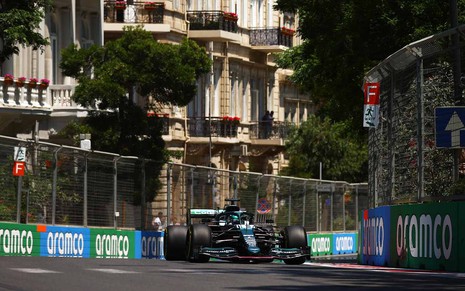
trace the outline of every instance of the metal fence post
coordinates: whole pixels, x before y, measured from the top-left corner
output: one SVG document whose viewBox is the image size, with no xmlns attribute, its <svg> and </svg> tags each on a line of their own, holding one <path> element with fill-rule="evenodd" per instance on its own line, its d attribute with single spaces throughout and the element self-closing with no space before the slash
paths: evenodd
<svg viewBox="0 0 465 291">
<path fill-rule="evenodd" d="M 194 170 L 197 168 L 191 168 L 191 182 L 190 189 L 191 187 L 190 204 L 190 209 L 194 208 L 193 207 L 194 195 Z"/>
<path fill-rule="evenodd" d="M 146 217 L 147 213 L 146 204 L 146 173 L 145 169 L 146 163 L 146 159 L 141 159 L 141 176 L 142 174 L 141 181 L 141 202 L 140 200 L 141 206 L 141 229 L 146 229 L 146 223 L 147 225 Z"/>
<path fill-rule="evenodd" d="M 172 169 L 173 165 L 172 163 L 168 163 L 167 172 L 167 213 L 167 219 L 166 217 L 167 224 L 168 226 L 171 222 L 171 217 L 170 213 L 171 213 L 170 209 L 171 201 L 171 187 Z"/>
<path fill-rule="evenodd" d="M 86 228 L 88 225 L 88 153 L 84 153 L 84 163 L 83 192 L 83 224 Z"/>
<path fill-rule="evenodd" d="M 113 193 L 114 205 L 113 209 L 114 225 L 115 230 L 117 227 L 117 218 L 119 215 L 119 213 L 117 211 L 117 161 L 122 157 L 115 157 L 113 160 L 113 173 L 114 177 L 113 182 Z"/>
<path fill-rule="evenodd" d="M 52 225 L 55 225 L 56 221 L 56 210 L 57 182 L 58 161 L 58 152 L 63 148 L 61 147 L 54 152 L 54 168 L 53 172 L 52 191 Z"/>
<path fill-rule="evenodd" d="M 289 203 L 287 204 L 289 204 L 288 208 L 289 206 L 288 213 L 288 225 L 291 225 L 291 221 L 292 207 L 292 179 L 288 182 L 290 183 L 289 188 L 290 186 L 289 195 Z"/>
<path fill-rule="evenodd" d="M 254 212 L 255 214 L 258 213 L 258 205 L 260 189 L 260 182 L 263 177 L 263 173 L 258 179 L 257 184 L 257 191 L 255 205 L 255 212 Z"/>
<path fill-rule="evenodd" d="M 303 194 L 303 198 L 302 215 L 302 226 L 305 227 L 305 219 L 306 211 L 305 213 L 306 205 L 306 188 L 308 180 L 307 179 L 304 183 Z"/>
<path fill-rule="evenodd" d="M 16 219 L 17 223 L 20 223 L 21 221 L 21 205 L 22 187 L 22 176 L 19 176 L 18 179 L 17 199 L 17 215 Z"/>
</svg>

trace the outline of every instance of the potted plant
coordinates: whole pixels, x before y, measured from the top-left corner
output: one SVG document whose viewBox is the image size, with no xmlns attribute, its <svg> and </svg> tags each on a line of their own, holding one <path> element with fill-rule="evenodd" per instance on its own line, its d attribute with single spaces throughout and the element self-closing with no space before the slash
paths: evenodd
<svg viewBox="0 0 465 291">
<path fill-rule="evenodd" d="M 45 89 L 49 86 L 50 80 L 43 78 L 45 79 L 41 79 L 39 86 L 39 88 L 43 90 L 44 89 Z"/>
<path fill-rule="evenodd" d="M 116 1 L 115 4 L 115 9 L 118 10 L 125 10 L 126 8 L 126 1 Z"/>
<path fill-rule="evenodd" d="M 237 21 L 238 19 L 238 15 L 236 13 L 232 12 L 225 12 L 224 11 L 223 16 L 226 20 L 233 21 Z"/>
<path fill-rule="evenodd" d="M 289 28 L 283 27 L 281 28 L 281 32 L 285 35 L 293 36 L 295 32 L 294 30 Z"/>
<path fill-rule="evenodd" d="M 14 77 L 10 74 L 6 74 L 5 76 L 4 74 L 4 86 L 8 86 L 12 85 L 14 81 Z"/>
<path fill-rule="evenodd" d="M 29 84 L 28 85 L 30 89 L 31 87 L 31 89 L 36 87 L 38 82 L 38 79 L 36 78 L 30 78 L 29 80 Z"/>
<path fill-rule="evenodd" d="M 23 87 L 26 81 L 26 78 L 24 77 L 19 77 L 16 81 L 15 83 L 17 88 L 19 88 Z"/>
</svg>

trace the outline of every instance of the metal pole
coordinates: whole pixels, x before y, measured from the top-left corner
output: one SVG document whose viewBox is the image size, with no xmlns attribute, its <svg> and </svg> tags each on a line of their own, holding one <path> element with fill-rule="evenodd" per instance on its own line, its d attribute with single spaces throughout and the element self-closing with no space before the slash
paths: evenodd
<svg viewBox="0 0 465 291">
<path fill-rule="evenodd" d="M 423 59 L 419 51 L 420 56 L 417 60 L 417 123 L 417 139 L 418 163 L 417 167 L 418 175 L 418 192 L 417 201 L 421 201 L 424 196 L 424 154 L 423 150 L 424 142 L 424 113 L 423 90 Z"/>
<path fill-rule="evenodd" d="M 21 205 L 22 187 L 22 176 L 19 176 L 18 179 L 17 199 L 17 215 L 16 219 L 17 223 L 20 223 L 21 221 Z"/>
<path fill-rule="evenodd" d="M 461 38 L 457 30 L 452 36 L 453 56 L 453 65 L 454 87 L 454 97 L 455 105 L 458 106 L 464 104 L 462 96 L 461 71 L 461 51 L 459 43 L 460 39 Z M 450 0 L 451 27 L 454 28 L 458 26 L 458 17 L 457 0 Z M 461 149 L 454 149 L 455 154 L 454 155 L 453 178 L 454 182 L 459 180 L 459 168 Z"/>
<path fill-rule="evenodd" d="M 146 165 L 146 160 L 142 158 L 141 171 L 141 202 L 141 210 L 142 218 L 141 225 L 141 229 L 146 229 L 147 227 L 147 222 L 146 217 L 147 213 L 146 194 L 146 173 L 145 169 Z"/>
<path fill-rule="evenodd" d="M 190 188 L 191 186 L 190 208 L 191 210 L 194 206 L 193 207 L 194 195 L 194 168 L 191 168 L 191 183 Z"/>
<path fill-rule="evenodd" d="M 113 207 L 114 225 L 115 230 L 117 227 L 117 218 L 119 215 L 119 213 L 117 211 L 117 161 L 122 157 L 115 157 L 113 161 L 113 176 L 114 174 L 113 181 L 113 195 L 114 203 Z"/>
<path fill-rule="evenodd" d="M 289 199 L 289 204 L 288 208 L 289 206 L 288 213 L 288 225 L 291 225 L 291 221 L 292 205 L 292 180 L 290 180 L 290 184 Z"/>
<path fill-rule="evenodd" d="M 319 232 L 321 228 L 320 225 L 320 217 L 319 219 L 320 213 L 320 208 L 319 193 L 317 188 L 316 191 L 316 231 Z"/>
<path fill-rule="evenodd" d="M 58 161 L 58 152 L 63 148 L 61 147 L 54 152 L 54 169 L 53 173 L 52 190 L 52 225 L 55 225 L 56 221 L 56 210 L 57 184 L 57 177 L 58 165 L 57 167 Z"/>
<path fill-rule="evenodd" d="M 303 203 L 302 210 L 303 208 L 302 219 L 302 226 L 305 227 L 305 217 L 306 211 L 305 213 L 306 205 L 306 187 L 308 180 L 304 182 L 303 197 Z"/>
<path fill-rule="evenodd" d="M 171 215 L 170 217 L 171 210 L 170 212 L 171 196 L 171 184 L 172 170 L 173 164 L 170 163 L 168 164 L 167 175 L 167 215 L 166 222 L 167 220 L 167 225 L 169 225 L 171 221 Z"/>
<path fill-rule="evenodd" d="M 84 154 L 84 171 L 83 184 L 84 182 L 83 189 L 83 224 L 86 228 L 88 225 L 88 154 Z"/>
<path fill-rule="evenodd" d="M 260 182 L 262 177 L 263 179 L 263 175 L 259 177 L 257 183 L 257 192 L 256 197 L 255 208 L 255 212 L 254 212 L 255 214 L 258 213 L 258 204 L 260 189 Z"/>
</svg>

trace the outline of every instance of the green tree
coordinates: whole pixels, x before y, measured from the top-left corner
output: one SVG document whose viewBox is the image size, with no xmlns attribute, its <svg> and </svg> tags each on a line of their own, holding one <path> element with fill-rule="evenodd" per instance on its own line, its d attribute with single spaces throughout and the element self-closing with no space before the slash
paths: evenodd
<svg viewBox="0 0 465 291">
<path fill-rule="evenodd" d="M 355 138 L 350 135 L 348 122 L 341 122 L 333 123 L 328 117 L 321 119 L 312 114 L 306 122 L 302 123 L 300 127 L 296 127 L 291 130 L 290 136 L 286 144 L 286 151 L 289 156 L 289 166 L 280 174 L 308 178 L 319 178 L 319 173 L 320 161 L 323 166 L 323 178 L 330 180 L 340 180 L 352 182 L 358 182 L 366 180 L 367 174 L 366 170 L 367 152 L 367 146 L 359 144 Z"/>
<path fill-rule="evenodd" d="M 404 1 L 400 0 L 388 1 L 379 1 L 363 0 L 359 1 L 303 0 L 278 0 L 276 8 L 283 11 L 298 12 L 300 22 L 298 32 L 304 41 L 303 44 L 285 52 L 277 62 L 280 67 L 294 68 L 293 80 L 311 93 L 320 109 L 319 114 L 329 116 L 335 121 L 345 120 L 350 121 L 352 129 L 355 133 L 364 133 L 362 122 L 362 113 L 363 105 L 362 90 L 363 76 L 371 68 L 391 54 L 409 43 L 435 33 L 440 32 L 449 28 L 450 10 L 449 1 L 419 0 Z M 465 12 L 465 1 L 458 0 L 459 11 Z M 465 14 L 460 14 L 459 23 L 465 21 Z"/>
<path fill-rule="evenodd" d="M 52 0 L 0 0 L 0 63 L 2 63 L 14 54 L 18 54 L 20 47 L 28 46 L 35 50 L 42 49 L 49 44 L 48 40 L 39 32 L 37 30 L 45 15 L 45 11 L 51 7 Z"/>
</svg>

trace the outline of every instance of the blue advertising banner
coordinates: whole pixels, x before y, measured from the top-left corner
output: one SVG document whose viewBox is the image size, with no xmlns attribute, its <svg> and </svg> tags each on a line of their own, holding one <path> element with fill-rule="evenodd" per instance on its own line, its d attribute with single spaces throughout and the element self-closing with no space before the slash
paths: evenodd
<svg viewBox="0 0 465 291">
<path fill-rule="evenodd" d="M 332 253 L 333 255 L 342 254 L 352 254 L 357 252 L 357 235 L 354 233 L 337 233 L 333 235 L 333 248 Z"/>
<path fill-rule="evenodd" d="M 90 254 L 90 230 L 86 228 L 58 227 L 54 226 L 46 226 L 44 230 L 40 234 L 40 256 L 57 257 L 76 257 L 89 258 Z"/>
<path fill-rule="evenodd" d="M 364 210 L 361 216 L 360 227 L 360 236 L 359 262 L 363 264 L 383 266 L 388 265 L 390 256 L 390 206 L 385 206 L 374 209 Z"/>
<path fill-rule="evenodd" d="M 141 257 L 149 259 L 164 259 L 163 245 L 164 239 L 164 232 L 154 231 L 142 231 L 141 234 Z"/>
</svg>

